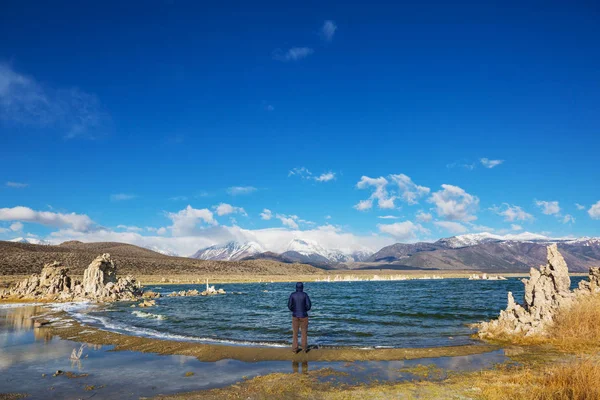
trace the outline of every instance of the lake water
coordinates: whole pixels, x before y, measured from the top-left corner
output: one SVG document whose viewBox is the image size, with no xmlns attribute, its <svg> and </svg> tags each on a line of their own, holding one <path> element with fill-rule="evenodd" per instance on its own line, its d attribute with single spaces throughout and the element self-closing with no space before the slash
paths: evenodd
<svg viewBox="0 0 600 400">
<path fill-rule="evenodd" d="M 495 318 L 507 303 L 507 292 L 511 290 L 519 302 L 523 296 L 523 285 L 519 279 L 513 278 L 503 281 L 471 281 L 462 279 L 348 282 L 324 282 L 306 283 L 305 290 L 311 297 L 313 309 L 310 313 L 309 344 L 324 346 L 384 347 L 423 347 L 470 344 L 474 342 L 468 324 Z M 124 333 L 182 340 L 204 341 L 213 343 L 256 344 L 270 346 L 287 346 L 291 344 L 291 317 L 287 307 L 288 296 L 295 287 L 293 283 L 216 284 L 227 291 L 227 295 L 207 297 L 177 297 L 157 299 L 157 306 L 148 308 L 130 308 L 131 303 L 115 303 L 107 307 L 78 310 L 75 315 L 86 323 Z M 164 295 L 174 291 L 193 289 L 203 290 L 203 285 L 170 285 L 162 287 L 147 287 Z M 572 278 L 573 287 L 583 278 Z"/>
</svg>

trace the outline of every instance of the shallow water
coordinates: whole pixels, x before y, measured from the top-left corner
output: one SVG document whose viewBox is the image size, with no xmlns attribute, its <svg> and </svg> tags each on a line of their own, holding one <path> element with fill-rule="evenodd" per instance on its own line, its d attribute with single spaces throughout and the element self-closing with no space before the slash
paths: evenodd
<svg viewBox="0 0 600 400">
<path fill-rule="evenodd" d="M 475 342 L 469 336 L 473 333 L 468 324 L 495 318 L 507 303 L 507 292 L 512 291 L 516 299 L 523 299 L 523 285 L 517 277 L 503 281 L 471 281 L 464 279 L 350 282 L 324 282 L 306 283 L 305 288 L 313 303 L 313 309 L 310 313 L 309 339 L 312 345 L 371 347 L 427 347 L 469 344 Z M 198 340 L 207 342 L 288 346 L 291 341 L 291 322 L 286 300 L 295 286 L 289 283 L 216 284 L 227 291 L 228 295 L 207 297 L 166 297 L 157 299 L 157 306 L 143 309 L 129 307 L 133 303 L 117 303 L 101 309 L 81 310 L 76 316 L 87 323 L 125 333 L 183 340 Z M 193 289 L 203 290 L 203 285 L 174 285 L 161 287 L 147 287 L 164 295 L 174 291 Z M 572 278 L 573 287 L 583 278 Z"/>
<path fill-rule="evenodd" d="M 112 351 L 112 346 L 86 345 L 79 361 L 69 360 L 72 350 L 80 348 L 80 343 L 51 336 L 48 330 L 34 327 L 31 317 L 47 311 L 42 307 L 0 308 L 0 393 L 28 393 L 32 398 L 57 399 L 79 399 L 83 398 L 106 399 L 134 399 L 161 394 L 168 394 L 227 386 L 240 381 L 245 377 L 253 377 L 276 372 L 291 373 L 300 373 L 323 368 L 329 368 L 346 374 L 323 375 L 320 379 L 339 383 L 353 384 L 377 380 L 395 382 L 421 378 L 409 369 L 418 365 L 431 365 L 445 370 L 429 379 L 443 379 L 447 371 L 468 371 L 486 368 L 507 360 L 502 350 L 477 355 L 383 362 L 315 362 L 307 363 L 285 362 L 263 362 L 249 363 L 233 360 L 223 360 L 212 363 L 198 361 L 195 357 L 151 354 L 128 351 Z M 86 376 L 70 378 L 65 374 L 52 376 L 58 370 Z M 68 322 L 56 321 L 54 326 L 67 325 Z"/>
</svg>

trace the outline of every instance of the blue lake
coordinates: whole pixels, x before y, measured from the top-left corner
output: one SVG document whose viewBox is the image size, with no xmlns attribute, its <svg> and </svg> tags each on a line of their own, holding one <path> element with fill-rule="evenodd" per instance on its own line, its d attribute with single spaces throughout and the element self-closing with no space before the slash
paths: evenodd
<svg viewBox="0 0 600 400">
<path fill-rule="evenodd" d="M 309 341 L 311 345 L 370 347 L 424 347 L 468 344 L 473 342 L 468 324 L 494 318 L 506 307 L 508 291 L 512 291 L 518 301 L 523 298 L 523 285 L 519 279 L 511 278 L 504 281 L 471 281 L 462 279 L 348 282 L 324 282 L 306 283 L 305 288 L 313 303 L 313 309 L 310 314 Z M 121 303 L 82 311 L 75 315 L 86 323 L 125 333 L 182 340 L 195 340 L 215 343 L 254 344 L 273 346 L 286 346 L 291 344 L 291 319 L 286 300 L 294 287 L 293 283 L 216 284 L 227 291 L 227 295 L 207 297 L 166 297 L 157 299 L 157 306 L 148 308 L 131 308 L 131 303 Z M 203 289 L 203 285 L 148 286 L 164 295 L 173 291 Z M 572 278 L 573 287 L 583 278 Z"/>
</svg>

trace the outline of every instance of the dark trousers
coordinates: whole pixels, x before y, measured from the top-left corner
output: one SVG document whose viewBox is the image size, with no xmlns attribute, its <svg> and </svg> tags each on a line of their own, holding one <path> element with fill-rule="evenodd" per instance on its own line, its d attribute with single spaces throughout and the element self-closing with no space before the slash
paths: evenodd
<svg viewBox="0 0 600 400">
<path fill-rule="evenodd" d="M 292 349 L 297 351 L 298 347 L 298 330 L 301 329 L 302 341 L 302 346 L 303 350 L 307 351 L 307 344 L 308 322 L 308 317 L 300 318 L 296 317 L 292 317 L 293 342 Z"/>
</svg>

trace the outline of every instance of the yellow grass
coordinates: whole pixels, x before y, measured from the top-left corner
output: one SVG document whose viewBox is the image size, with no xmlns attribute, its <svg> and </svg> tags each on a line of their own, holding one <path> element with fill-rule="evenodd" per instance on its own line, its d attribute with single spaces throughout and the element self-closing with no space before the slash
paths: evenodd
<svg viewBox="0 0 600 400">
<path fill-rule="evenodd" d="M 555 322 L 550 331 L 550 336 L 552 344 L 563 350 L 584 350 L 590 347 L 598 347 L 600 344 L 600 295 L 597 294 L 588 296 L 582 296 L 577 299 L 571 307 L 560 312 L 555 317 Z"/>
</svg>

